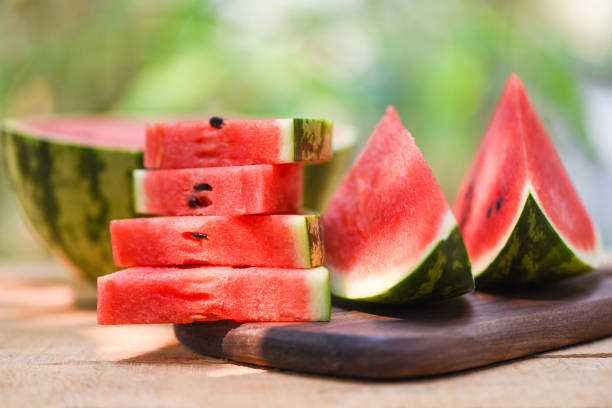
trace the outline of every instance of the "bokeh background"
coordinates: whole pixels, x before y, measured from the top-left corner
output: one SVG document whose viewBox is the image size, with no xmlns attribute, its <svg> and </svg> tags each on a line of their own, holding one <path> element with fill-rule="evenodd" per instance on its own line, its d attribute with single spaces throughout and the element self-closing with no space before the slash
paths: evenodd
<svg viewBox="0 0 612 408">
<path fill-rule="evenodd" d="M 507 75 L 514 71 L 522 77 L 580 193 L 602 231 L 608 249 L 612 243 L 612 2 L 608 0 L 478 1 L 367 1 L 349 0 L 199 1 L 57 0 L 52 1 L 2 0 L 0 4 L 0 117 L 67 112 L 186 112 L 204 115 L 232 113 L 273 117 L 292 116 L 321 117 L 356 125 L 363 141 L 372 130 L 388 103 L 396 106 L 407 128 L 411 130 L 450 202 L 485 128 Z M 0 165 L 0 258 L 47 256 L 24 226 Z"/>
</svg>

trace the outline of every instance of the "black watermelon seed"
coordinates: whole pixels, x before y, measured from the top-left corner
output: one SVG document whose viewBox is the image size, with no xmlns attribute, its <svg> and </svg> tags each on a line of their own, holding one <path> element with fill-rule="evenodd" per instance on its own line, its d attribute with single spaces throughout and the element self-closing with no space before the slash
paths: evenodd
<svg viewBox="0 0 612 408">
<path fill-rule="evenodd" d="M 208 238 L 207 234 L 202 233 L 198 232 L 191 232 L 190 234 L 193 238 L 204 239 L 208 239 Z"/>
<path fill-rule="evenodd" d="M 493 208 L 491 205 L 488 209 L 487 214 L 487 218 L 489 218 L 491 214 Z"/>
<path fill-rule="evenodd" d="M 194 208 L 201 207 L 202 204 L 201 203 L 199 199 L 195 197 L 192 197 L 188 199 L 188 205 L 190 208 Z"/>
<path fill-rule="evenodd" d="M 496 204 L 496 210 L 499 210 L 501 206 L 503 200 L 502 197 L 499 197 L 499 198 Z"/>
<path fill-rule="evenodd" d="M 196 191 L 212 191 L 213 189 L 211 185 L 207 183 L 201 183 L 193 186 L 193 189 Z"/>
<path fill-rule="evenodd" d="M 209 119 L 209 123 L 212 127 L 217 129 L 221 129 L 224 120 L 222 117 L 216 116 L 214 116 Z"/>
</svg>

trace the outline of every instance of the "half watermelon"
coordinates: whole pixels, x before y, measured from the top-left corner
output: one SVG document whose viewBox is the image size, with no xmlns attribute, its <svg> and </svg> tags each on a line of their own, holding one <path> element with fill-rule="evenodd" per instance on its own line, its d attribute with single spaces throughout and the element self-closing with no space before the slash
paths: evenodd
<svg viewBox="0 0 612 408">
<path fill-rule="evenodd" d="M 578 196 L 518 76 L 512 74 L 509 78 L 495 112 L 482 140 L 481 144 L 456 197 L 454 208 L 472 263 L 477 285 L 484 287 L 535 284 L 575 275 L 594 269 L 601 263 L 602 247 L 599 234 Z"/>
<path fill-rule="evenodd" d="M 442 299 L 457 296 L 473 290 L 474 285 L 467 253 L 453 215 L 438 184 L 410 134 L 403 126 L 394 107 L 388 107 L 384 116 L 333 197 L 324 215 L 325 243 L 332 293 L 340 297 L 380 303 L 403 303 Z"/>
<path fill-rule="evenodd" d="M 217 320 L 252 321 L 328 321 L 330 317 L 330 297 L 328 271 L 323 267 L 307 269 L 242 268 L 216 267 L 134 267 L 98 278 L 98 300 L 97 311 L 99 324 L 168 323 L 189 323 L 195 321 Z"/>
</svg>

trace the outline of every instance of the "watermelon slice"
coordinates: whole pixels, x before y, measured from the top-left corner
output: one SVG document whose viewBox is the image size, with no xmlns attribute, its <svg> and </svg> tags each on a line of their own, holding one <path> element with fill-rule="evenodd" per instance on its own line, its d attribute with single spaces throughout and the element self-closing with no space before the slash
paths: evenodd
<svg viewBox="0 0 612 408">
<path fill-rule="evenodd" d="M 582 273 L 599 266 L 602 255 L 602 246 L 599 234 L 579 198 L 541 122 L 537 115 L 519 78 L 512 73 L 507 82 L 505 88 L 473 162 L 459 190 L 454 206 L 472 263 L 477 283 L 480 287 L 495 286 L 510 286 L 545 282 Z"/>
<path fill-rule="evenodd" d="M 331 158 L 331 143 L 332 125 L 330 121 L 302 119 L 246 120 L 223 120 L 219 118 L 212 118 L 208 121 L 195 121 L 171 123 L 158 123 L 147 126 L 144 162 L 146 168 L 192 168 L 230 166 L 256 164 L 275 164 L 295 162 L 312 162 L 325 161 Z"/>
<path fill-rule="evenodd" d="M 131 268 L 98 278 L 98 312 L 98 324 L 166 323 L 188 323 L 196 321 L 228 319 L 238 321 L 328 321 L 330 317 L 330 298 L 328 272 L 324 267 L 308 269 L 241 268 L 218 267 L 139 267 Z"/>
<path fill-rule="evenodd" d="M 321 265 L 324 259 L 319 216 L 314 215 L 252 215 L 248 216 L 197 216 L 142 218 L 128 219 L 112 221 L 110 225 L 113 254 L 117 266 L 146 266 L 200 264 L 235 266 L 254 266 L 296 268 L 309 268 Z"/>
<path fill-rule="evenodd" d="M 174 215 L 236 215 L 297 212 L 301 206 L 303 165 L 299 164 L 288 164 L 284 165 L 260 165 L 168 170 L 134 170 L 134 199 L 136 212 L 147 214 Z"/>
<path fill-rule="evenodd" d="M 394 107 L 388 107 L 384 116 L 362 152 L 334 195 L 323 217 L 326 237 L 325 243 L 332 293 L 340 297 L 380 303 L 405 303 L 454 297 L 473 290 L 474 285 L 467 253 L 453 215 L 438 184 L 410 134 L 403 126 Z"/>
</svg>

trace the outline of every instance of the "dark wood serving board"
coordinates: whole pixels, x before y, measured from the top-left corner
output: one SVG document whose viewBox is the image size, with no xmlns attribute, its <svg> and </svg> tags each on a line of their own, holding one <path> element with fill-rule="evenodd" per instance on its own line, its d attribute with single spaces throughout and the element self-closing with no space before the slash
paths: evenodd
<svg viewBox="0 0 612 408">
<path fill-rule="evenodd" d="M 179 340 L 192 350 L 203 354 L 245 363 L 311 373 L 366 378 L 396 378 L 442 374 L 516 358 L 605 336 L 612 335 L 612 270 L 606 269 L 555 284 L 549 287 L 496 295 L 479 292 L 436 304 L 416 306 L 375 306 L 336 301 L 332 311 L 332 320 L 328 323 L 250 323 L 240 324 L 227 321 L 194 323 L 185 325 L 175 325 L 175 332 Z"/>
</svg>

